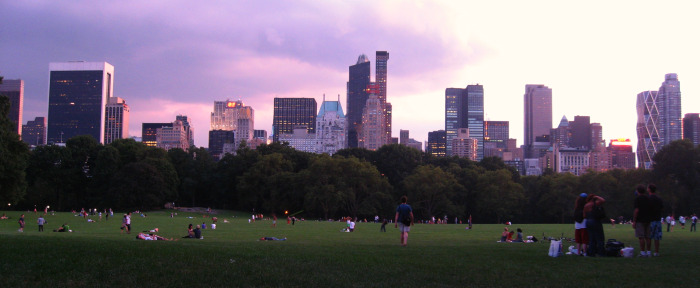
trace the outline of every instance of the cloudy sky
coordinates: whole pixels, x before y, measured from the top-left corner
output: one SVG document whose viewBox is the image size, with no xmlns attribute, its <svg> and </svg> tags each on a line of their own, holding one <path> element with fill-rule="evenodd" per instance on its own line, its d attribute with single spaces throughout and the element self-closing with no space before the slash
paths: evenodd
<svg viewBox="0 0 700 288">
<path fill-rule="evenodd" d="M 700 112 L 700 39 L 698 34 L 700 5 L 695 1 L 472 1 L 194 1 L 75 1 L 31 0 L 27 1 L 0 1 L 0 74 L 7 79 L 25 79 L 24 122 L 48 114 L 48 63 L 78 60 L 108 62 L 115 66 L 114 95 L 125 99 L 131 108 L 130 136 L 140 136 L 142 122 L 171 122 L 179 113 L 192 118 L 197 146 L 207 146 L 210 117 L 214 101 L 240 100 L 255 109 L 255 128 L 271 131 L 273 97 L 314 97 L 320 106 L 324 95 L 333 101 L 340 95 L 344 110 L 349 66 L 354 64 L 361 53 L 370 57 L 374 79 L 375 50 L 389 51 L 387 99 L 393 104 L 393 135 L 398 138 L 399 129 L 408 129 L 412 138 L 425 142 L 428 132 L 444 129 L 444 89 L 450 87 L 463 88 L 470 84 L 484 84 L 486 119 L 510 122 L 510 136 L 523 143 L 523 97 L 525 84 L 544 84 L 553 89 L 553 126 L 565 115 L 571 120 L 577 115 L 586 115 L 603 126 L 604 138 L 636 138 L 636 94 L 642 91 L 658 89 L 666 73 L 677 73 L 681 82 L 683 113 Z"/>
</svg>

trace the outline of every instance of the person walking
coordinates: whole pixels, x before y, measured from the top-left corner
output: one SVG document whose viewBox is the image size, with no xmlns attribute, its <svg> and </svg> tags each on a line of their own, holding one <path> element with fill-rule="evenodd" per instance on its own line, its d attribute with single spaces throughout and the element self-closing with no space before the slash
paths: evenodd
<svg viewBox="0 0 700 288">
<path fill-rule="evenodd" d="M 587 255 L 590 257 L 601 256 L 605 256 L 604 239 L 604 232 L 602 224 L 602 220 L 605 216 L 601 206 L 605 203 L 605 199 L 594 194 L 587 195 L 587 202 L 584 207 L 584 218 L 586 218 L 586 227 L 589 237 L 588 250 Z"/>
<path fill-rule="evenodd" d="M 20 219 L 19 217 L 18 223 L 20 227 L 18 231 L 20 232 L 24 232 L 23 231 L 25 224 L 24 216 L 26 215 L 22 214 L 21 213 Z"/>
<path fill-rule="evenodd" d="M 697 218 L 696 214 L 693 214 L 691 218 L 691 223 L 690 232 L 696 232 L 697 230 L 696 231 Z"/>
<path fill-rule="evenodd" d="M 38 225 L 38 230 L 39 232 L 43 232 L 44 230 L 44 225 L 46 222 L 44 218 L 40 215 L 37 221 Z"/>
<path fill-rule="evenodd" d="M 652 256 L 656 257 L 659 256 L 660 241 L 662 238 L 662 232 L 663 228 L 660 219 L 662 218 L 663 206 L 663 201 L 656 193 L 656 186 L 653 184 L 648 184 L 647 189 L 649 195 L 651 211 L 650 238 L 654 243 L 654 252 Z"/>
<path fill-rule="evenodd" d="M 651 256 L 651 241 L 650 236 L 651 208 L 649 197 L 647 194 L 647 190 L 643 185 L 638 185 L 636 190 L 638 194 L 634 202 L 634 207 L 632 227 L 635 229 L 635 237 L 639 238 L 640 250 L 639 257 L 647 257 Z"/>
<path fill-rule="evenodd" d="M 130 234 L 131 228 L 131 212 L 128 212 L 126 216 L 126 233 L 129 234 Z"/>
<path fill-rule="evenodd" d="M 665 217 L 665 222 L 667 226 L 667 232 L 670 232 L 672 217 L 671 219 L 671 215 L 667 215 L 666 219 Z"/>
<path fill-rule="evenodd" d="M 410 227 L 414 222 L 414 216 L 412 212 L 412 207 L 407 204 L 407 196 L 401 196 L 401 204 L 397 207 L 395 217 L 395 228 L 398 227 L 401 234 L 400 238 L 401 246 L 407 246 L 408 232 L 410 231 Z"/>
</svg>

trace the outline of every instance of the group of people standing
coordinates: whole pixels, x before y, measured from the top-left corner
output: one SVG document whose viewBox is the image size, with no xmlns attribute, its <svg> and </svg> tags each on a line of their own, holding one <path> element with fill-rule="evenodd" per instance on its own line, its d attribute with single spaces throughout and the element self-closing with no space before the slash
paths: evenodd
<svg viewBox="0 0 700 288">
<path fill-rule="evenodd" d="M 578 254 L 582 256 L 590 256 L 592 257 L 605 255 L 604 239 L 605 239 L 602 222 L 605 217 L 604 210 L 602 206 L 605 202 L 604 198 L 594 194 L 581 193 L 576 200 L 574 212 L 575 228 L 575 241 L 577 244 Z"/>
<path fill-rule="evenodd" d="M 663 202 L 661 198 L 656 195 L 656 186 L 650 183 L 646 188 L 642 185 L 637 186 L 636 190 L 637 196 L 634 202 L 634 210 L 632 224 L 635 231 L 635 237 L 639 238 L 640 248 L 640 252 L 639 257 L 644 257 L 659 256 L 659 248 L 662 237 L 662 223 L 661 223 L 663 207 Z M 651 243 L 654 239 L 654 250 L 653 255 L 651 249 Z"/>
</svg>

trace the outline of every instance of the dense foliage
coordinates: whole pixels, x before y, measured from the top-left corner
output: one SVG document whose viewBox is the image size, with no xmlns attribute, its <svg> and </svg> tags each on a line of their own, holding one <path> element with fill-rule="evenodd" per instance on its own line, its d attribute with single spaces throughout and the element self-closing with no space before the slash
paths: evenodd
<svg viewBox="0 0 700 288">
<path fill-rule="evenodd" d="M 58 211 L 77 209 L 103 208 L 148 210 L 162 208 L 168 202 L 179 206 L 195 206 L 283 215 L 284 211 L 308 218 L 337 218 L 345 216 L 373 219 L 375 215 L 393 219 L 395 206 L 402 195 L 407 195 L 417 219 L 448 218 L 451 223 L 471 217 L 478 223 L 499 223 L 510 221 L 521 223 L 571 223 L 574 200 L 582 192 L 598 194 L 607 199 L 606 209 L 609 217 L 631 217 L 635 185 L 655 182 L 666 203 L 666 214 L 689 215 L 700 203 L 700 147 L 694 147 L 689 141 L 677 141 L 663 148 L 656 156 L 654 170 L 614 170 L 604 173 L 590 171 L 579 177 L 568 174 L 546 173 L 542 176 L 522 177 L 498 158 L 490 157 L 477 162 L 462 158 L 436 158 L 403 145 L 387 145 L 375 151 L 354 148 L 342 150 L 333 156 L 300 152 L 284 144 L 274 143 L 252 150 L 241 145 L 235 155 L 227 155 L 217 163 L 204 148 L 164 150 L 146 146 L 129 138 L 102 145 L 89 136 L 78 136 L 67 141 L 66 146 L 41 146 L 31 151 L 8 129 L 6 97 L 0 97 L 0 123 L 2 127 L 0 148 L 0 200 L 23 209 L 50 207 Z"/>
</svg>

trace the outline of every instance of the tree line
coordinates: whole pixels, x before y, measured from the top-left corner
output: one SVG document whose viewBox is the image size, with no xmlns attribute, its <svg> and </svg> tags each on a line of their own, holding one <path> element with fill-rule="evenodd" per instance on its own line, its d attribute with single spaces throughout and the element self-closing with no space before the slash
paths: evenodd
<svg viewBox="0 0 700 288">
<path fill-rule="evenodd" d="M 393 218 L 398 199 L 407 194 L 417 219 L 442 218 L 446 215 L 450 220 L 472 218 L 475 223 L 499 223 L 510 221 L 521 223 L 571 223 L 574 200 L 581 192 L 598 194 L 607 199 L 606 210 L 610 218 L 631 217 L 635 186 L 655 182 L 666 204 L 665 213 L 685 215 L 695 212 L 700 202 L 700 148 L 685 140 L 673 142 L 656 154 L 654 170 L 614 170 L 606 172 L 589 172 L 581 176 L 546 172 L 541 176 L 521 176 L 499 158 L 488 157 L 478 162 L 456 157 L 435 157 L 403 145 L 386 145 L 375 151 L 358 148 L 344 149 L 332 156 L 297 151 L 284 143 L 263 144 L 253 151 L 242 144 L 235 155 L 228 155 L 216 162 L 204 148 L 162 150 L 130 139 L 121 139 L 104 146 L 88 135 L 70 138 L 64 147 L 52 145 L 36 147 L 32 152 L 12 130 L 6 115 L 9 107 L 5 97 L 0 98 L 0 200 L 11 205 L 11 209 L 42 209 L 49 205 L 51 210 L 62 211 L 84 208 L 128 210 L 149 210 L 163 208 L 165 203 L 173 203 L 177 206 L 194 206 L 282 215 L 284 210 L 311 219 L 326 219 L 346 216 L 371 219 L 375 216 Z"/>
</svg>

